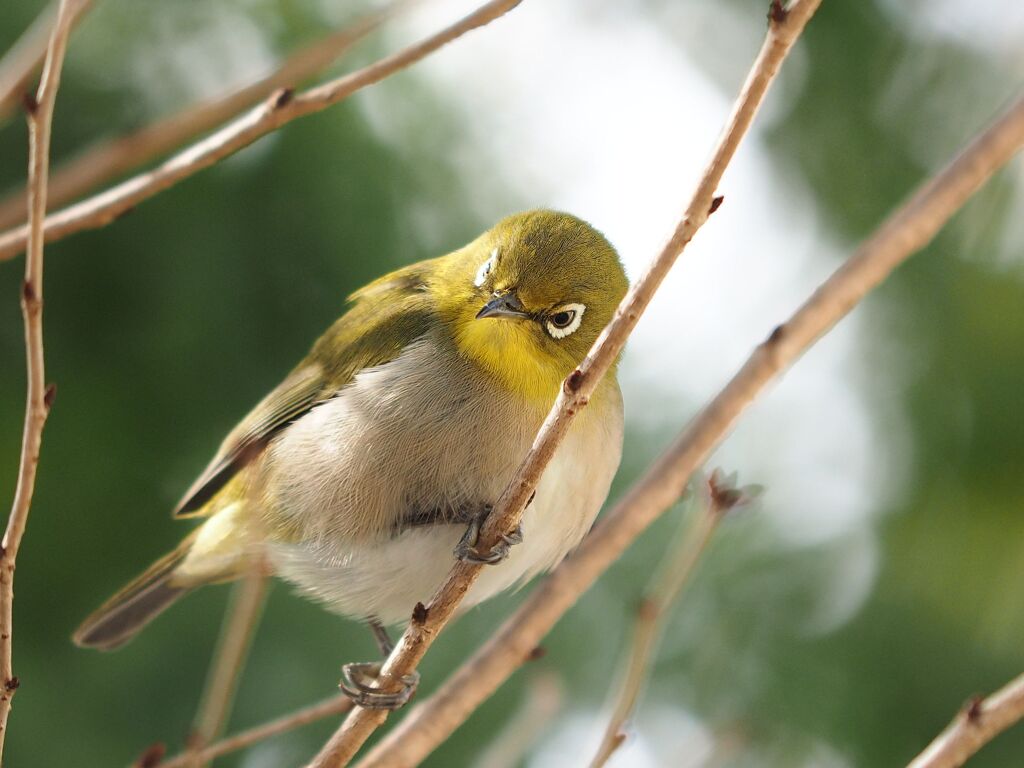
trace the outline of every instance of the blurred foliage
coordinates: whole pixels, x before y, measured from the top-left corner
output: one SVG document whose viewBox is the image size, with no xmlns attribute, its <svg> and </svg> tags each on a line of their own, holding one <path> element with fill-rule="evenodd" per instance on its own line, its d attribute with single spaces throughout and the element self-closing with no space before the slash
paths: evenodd
<svg viewBox="0 0 1024 768">
<path fill-rule="evenodd" d="M 399 143 L 379 137 L 355 100 L 299 122 L 141 206 L 114 226 L 70 238 L 47 249 L 47 375 L 60 389 L 45 437 L 37 499 L 18 567 L 15 667 L 24 684 L 15 701 L 7 750 L 11 765 L 123 765 L 156 738 L 178 745 L 188 728 L 225 601 L 225 589 L 204 590 L 152 626 L 141 640 L 110 656 L 76 650 L 67 639 L 76 622 L 183 533 L 166 514 L 223 435 L 341 311 L 345 294 L 391 267 L 444 252 L 490 224 L 467 215 L 474 194 L 446 160 L 460 139 L 444 101 L 411 72 L 397 78 L 419 127 Z M 894 339 L 905 353 L 897 358 L 882 344 L 863 353 L 876 366 L 899 371 L 864 383 L 904 416 L 914 463 L 905 490 L 877 519 L 879 574 L 869 600 L 850 622 L 826 631 L 808 629 L 820 583 L 844 542 L 796 552 L 773 546 L 773 532 L 754 516 L 740 516 L 718 536 L 670 631 L 643 706 L 684 704 L 735 748 L 725 765 L 796 765 L 813 759 L 822 743 L 855 766 L 900 765 L 932 738 L 971 693 L 993 689 L 1024 669 L 1024 487 L 1019 480 L 1024 458 L 1024 284 L 1020 263 L 1005 265 L 1013 189 L 1005 174 L 984 191 L 922 255 L 909 263 L 864 307 L 878 336 Z M 938 162 L 985 122 L 1012 87 L 996 55 L 919 34 L 874 2 L 826 2 L 801 46 L 800 82 L 783 81 L 791 102 L 770 129 L 770 144 L 790 173 L 806 179 L 837 236 L 852 243 L 865 234 Z M 92 138 L 133 128 L 196 97 L 194 57 L 175 57 L 176 46 L 199 51 L 210 14 L 220 14 L 222 27 L 258 33 L 271 60 L 332 27 L 321 5 L 285 0 L 184 4 L 106 0 L 85 20 L 72 48 L 55 126 L 54 155 L 63 158 Z M 333 692 L 340 662 L 372 656 L 369 634 L 277 589 L 260 630 L 232 723 L 255 723 Z M 544 664 L 564 674 L 575 707 L 600 708 L 635 601 L 675 521 L 659 521 L 553 632 Z M 0 496 L 10 499 L 18 455 L 23 389 L 19 260 L 0 270 Z M 424 694 L 478 644 L 521 597 L 511 596 L 476 610 L 443 637 L 424 664 Z M 427 763 L 439 766 L 468 765 L 520 701 L 524 675 L 518 675 Z M 217 764 L 292 766 L 308 756 L 334 726 L 328 721 Z M 25 127 L 16 120 L 0 128 L 0 189 L 17 185 L 25 168 Z M 1022 761 L 1024 733 L 1019 729 L 988 747 L 973 766 L 1008 766 Z M 614 494 L 636 477 L 650 453 L 652 436 L 632 433 Z M 0 47 L 7 47 L 39 9 L 39 2 L 7 1 Z M 735 88 L 735 61 L 708 64 L 726 92 Z M 733 0 L 732 11 L 761 25 L 765 4 Z M 144 57 L 161 62 L 160 88 L 138 73 Z M 347 63 L 365 60 L 381 47 L 371 39 Z M 653 0 L 636 8 L 657 17 L 670 4 Z M 969 90 L 966 106 L 947 96 Z"/>
</svg>

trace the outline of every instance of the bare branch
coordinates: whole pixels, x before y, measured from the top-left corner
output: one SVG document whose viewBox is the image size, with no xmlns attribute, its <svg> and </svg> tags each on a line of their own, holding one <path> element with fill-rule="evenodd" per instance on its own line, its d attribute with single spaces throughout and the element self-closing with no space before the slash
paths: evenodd
<svg viewBox="0 0 1024 768">
<path fill-rule="evenodd" d="M 784 324 L 777 326 L 718 395 L 697 416 L 625 496 L 595 527 L 576 552 L 547 577 L 493 636 L 436 693 L 415 707 L 360 763 L 360 768 L 377 768 L 418 764 L 475 710 L 528 656 L 556 622 L 648 525 L 677 500 L 688 479 L 726 435 L 746 407 L 781 372 L 786 369 L 909 256 L 927 244 L 951 216 L 1001 167 L 1024 146 L 1024 100 L 1023 96 L 946 167 L 922 185 Z"/>
<path fill-rule="evenodd" d="M 325 718 L 345 713 L 352 708 L 352 702 L 345 693 L 336 695 L 287 715 L 228 737 L 197 751 L 185 752 L 164 762 L 155 763 L 154 768 L 190 768 L 195 760 L 210 761 L 222 756 Z"/>
<path fill-rule="evenodd" d="M 18 103 L 21 95 L 29 90 L 29 84 L 33 74 L 41 64 L 45 56 L 55 19 L 56 3 L 49 3 L 9 50 L 0 61 L 0 120 L 5 119 Z"/>
<path fill-rule="evenodd" d="M 662 565 L 637 607 L 633 638 L 622 665 L 625 670 L 615 698 L 611 716 L 600 745 L 591 763 L 591 768 L 602 768 L 626 737 L 624 727 L 635 709 L 642 688 L 648 676 L 648 670 L 663 633 L 665 621 L 673 604 L 677 601 L 724 515 L 731 509 L 748 501 L 750 497 L 727 485 L 728 481 L 716 470 L 707 481 L 706 488 L 699 489 L 700 499 L 692 525 L 684 527 L 679 542 L 669 548 Z"/>
<path fill-rule="evenodd" d="M 258 561 L 235 586 L 208 676 L 200 707 L 189 738 L 189 750 L 194 756 L 193 768 L 201 768 L 207 763 L 196 754 L 220 735 L 226 723 L 253 637 L 261 616 L 269 586 L 265 569 Z"/>
<path fill-rule="evenodd" d="M 474 762 L 475 768 L 516 768 L 521 765 L 538 739 L 550 725 L 564 703 L 564 686 L 558 675 L 550 670 L 532 676 L 528 681 L 526 696 L 518 711 L 507 722 L 487 748 Z"/>
<path fill-rule="evenodd" d="M 956 768 L 962 765 L 992 739 L 1024 718 L 1024 673 L 986 698 L 975 698 L 969 701 L 948 727 L 917 757 L 909 764 L 907 768 Z"/>
<path fill-rule="evenodd" d="M 137 175 L 105 191 L 46 217 L 44 233 L 47 243 L 80 231 L 105 226 L 134 207 L 184 179 L 220 161 L 294 119 L 321 111 L 413 64 L 469 31 L 483 26 L 506 13 L 519 4 L 522 0 L 492 0 L 463 19 L 419 42 L 363 68 L 296 95 L 287 89 L 281 89 L 262 104 L 218 131 L 175 155 L 153 170 Z M 0 234 L 0 261 L 12 258 L 25 249 L 28 228 L 23 225 Z"/>
<path fill-rule="evenodd" d="M 394 14 L 405 3 L 397 2 L 384 9 L 373 13 L 293 54 L 273 73 L 221 98 L 197 104 L 126 135 L 98 142 L 55 170 L 49 181 L 48 210 L 64 204 L 116 177 L 126 173 L 178 147 L 191 138 L 210 130 L 255 104 L 278 89 L 297 85 L 328 66 Z M 0 201 L 0 229 L 21 223 L 26 213 L 24 193 L 20 190 Z"/>
<path fill-rule="evenodd" d="M 30 217 L 27 254 L 21 300 L 25 331 L 27 379 L 26 415 L 16 491 L 0 550 L 0 694 L 0 760 L 2 753 L 13 696 L 19 684 L 12 665 L 13 605 L 13 585 L 16 560 L 27 522 L 33 496 L 43 430 L 56 389 L 46 386 L 42 323 L 43 301 L 43 248 L 42 225 L 45 212 L 52 118 L 68 38 L 74 19 L 84 6 L 81 0 L 62 0 L 48 45 L 41 80 L 34 101 L 28 104 L 29 140 L 28 192 Z"/>
<path fill-rule="evenodd" d="M 0 61 L 0 121 L 4 120 L 18 103 L 22 95 L 28 91 L 32 77 L 44 60 L 56 16 L 56 3 L 50 2 Z M 83 0 L 73 12 L 72 28 L 91 3 L 91 0 Z"/>
<path fill-rule="evenodd" d="M 622 349 L 627 338 L 676 259 L 709 216 L 719 182 L 755 115 L 769 86 L 790 49 L 821 0 L 796 0 L 780 20 L 770 22 L 768 35 L 737 100 L 713 154 L 683 216 L 667 244 L 624 298 L 612 319 L 579 367 L 566 379 L 558 397 L 526 457 L 484 524 L 479 545 L 484 551 L 495 545 L 501 535 L 514 531 L 546 465 L 567 432 L 576 414 L 587 405 L 589 398 Z M 412 673 L 430 645 L 447 622 L 481 571 L 482 565 L 457 562 L 431 601 L 423 621 L 412 621 L 383 668 L 378 686 L 393 691 L 401 677 Z M 386 719 L 387 711 L 356 708 L 313 761 L 314 768 L 333 768 L 346 764 L 368 737 Z"/>
</svg>

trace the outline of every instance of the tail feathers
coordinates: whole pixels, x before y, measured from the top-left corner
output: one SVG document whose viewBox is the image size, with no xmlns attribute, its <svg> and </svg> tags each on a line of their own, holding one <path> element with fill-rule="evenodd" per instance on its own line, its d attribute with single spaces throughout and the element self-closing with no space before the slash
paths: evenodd
<svg viewBox="0 0 1024 768">
<path fill-rule="evenodd" d="M 131 640 L 141 629 L 183 595 L 190 591 L 189 587 L 178 586 L 171 583 L 172 576 L 191 548 L 195 536 L 188 536 L 176 549 L 159 560 L 138 577 L 108 600 L 85 620 L 71 637 L 78 646 L 107 650 L 116 649 Z"/>
</svg>

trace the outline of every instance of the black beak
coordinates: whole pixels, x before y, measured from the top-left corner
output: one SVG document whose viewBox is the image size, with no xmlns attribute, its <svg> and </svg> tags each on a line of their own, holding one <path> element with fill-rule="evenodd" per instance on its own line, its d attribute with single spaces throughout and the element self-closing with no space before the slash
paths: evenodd
<svg viewBox="0 0 1024 768">
<path fill-rule="evenodd" d="M 489 318 L 528 318 L 529 314 L 514 293 L 509 293 L 501 296 L 496 296 L 483 307 L 476 315 L 476 319 Z"/>
</svg>

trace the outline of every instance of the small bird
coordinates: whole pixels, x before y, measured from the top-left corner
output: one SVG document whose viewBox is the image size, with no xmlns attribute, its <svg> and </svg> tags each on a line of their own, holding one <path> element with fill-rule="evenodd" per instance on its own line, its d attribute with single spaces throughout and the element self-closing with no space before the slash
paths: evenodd
<svg viewBox="0 0 1024 768">
<path fill-rule="evenodd" d="M 426 602 L 448 574 L 454 557 L 494 565 L 481 574 L 462 603 L 464 609 L 556 565 L 585 535 L 604 501 L 621 456 L 624 412 L 614 366 L 603 379 L 543 474 L 518 530 L 509 532 L 493 551 L 477 551 L 478 528 L 523 460 L 564 379 L 582 359 L 610 319 L 628 286 L 620 260 L 605 237 L 585 222 L 566 213 L 538 210 L 509 216 L 460 250 L 389 273 L 352 294 L 348 309 L 313 346 L 306 358 L 240 422 L 178 505 L 174 516 L 207 518 L 177 546 L 88 617 L 72 637 L 78 645 L 106 650 L 120 647 L 173 602 L 199 586 L 241 579 L 257 563 L 338 614 L 369 621 L 384 656 L 391 650 L 385 627 L 407 620 L 416 602 Z M 346 664 L 344 689 L 362 705 L 392 708 L 405 703 L 416 684 L 411 679 L 401 694 L 383 694 L 367 682 L 379 664 Z"/>
</svg>

